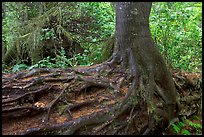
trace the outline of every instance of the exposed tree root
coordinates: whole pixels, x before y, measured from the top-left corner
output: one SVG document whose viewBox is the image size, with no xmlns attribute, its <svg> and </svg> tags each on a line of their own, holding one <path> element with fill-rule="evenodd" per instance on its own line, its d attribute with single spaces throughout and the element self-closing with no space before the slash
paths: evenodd
<svg viewBox="0 0 204 137">
<path fill-rule="evenodd" d="M 40 128 L 33 128 L 29 129 L 21 134 L 24 134 L 22 135 L 35 134 L 42 134 L 43 131 L 46 134 L 56 134 L 56 130 L 57 132 L 57 134 L 64 134 L 68 135 L 73 134 L 80 128 L 84 126 L 86 126 L 94 124 L 102 123 L 110 120 L 113 121 L 113 119 L 114 119 L 124 111 L 126 110 L 127 106 L 122 109 L 119 110 L 118 106 L 114 108 L 105 109 L 101 111 L 91 114 L 90 115 L 81 117 L 77 119 L 72 120 L 68 122 L 64 122 L 63 124 L 57 125 L 53 125 Z"/>
<path fill-rule="evenodd" d="M 2 117 L 8 119 L 36 115 L 41 115 L 42 123 L 38 123 L 39 126 L 28 128 L 18 133 L 26 135 L 29 134 L 95 134 L 153 134 L 160 130 L 164 129 L 169 125 L 168 116 L 169 110 L 168 105 L 171 105 L 168 99 L 163 88 L 154 79 L 144 80 L 145 73 L 139 75 L 140 71 L 136 73 L 131 71 L 122 73 L 118 71 L 121 66 L 116 65 L 115 69 L 106 72 L 105 69 L 110 66 L 102 64 L 91 68 L 69 69 L 36 69 L 31 72 L 23 72 L 16 74 L 3 75 L 2 108 Z M 200 99 L 201 92 L 196 89 L 196 93 L 192 92 L 191 93 L 181 90 L 184 85 L 178 84 L 178 79 L 174 79 L 175 85 L 179 91 L 178 93 L 180 98 L 182 115 L 188 115 L 195 113 L 189 106 L 186 110 L 186 105 L 191 104 L 195 106 L 195 111 L 199 107 L 198 103 Z M 59 123 L 53 122 L 53 116 L 59 113 L 59 117 L 63 116 L 67 118 Z M 88 109 L 79 113 L 78 111 L 85 109 L 87 107 L 91 108 L 91 110 Z M 117 64 L 115 60 L 110 60 L 111 64 Z M 193 94 L 190 96 L 184 98 L 185 94 Z M 82 98 L 83 94 L 85 94 L 86 98 Z M 16 78 L 14 79 L 9 79 L 8 77 Z M 150 104 L 152 100 L 155 104 Z M 59 107 L 64 107 L 60 111 Z"/>
</svg>

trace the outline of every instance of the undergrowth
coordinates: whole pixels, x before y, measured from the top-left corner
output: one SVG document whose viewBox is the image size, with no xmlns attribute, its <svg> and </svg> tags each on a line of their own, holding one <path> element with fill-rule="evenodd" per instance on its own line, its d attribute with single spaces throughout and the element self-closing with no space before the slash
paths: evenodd
<svg viewBox="0 0 204 137">
<path fill-rule="evenodd" d="M 11 72 L 17 72 L 23 70 L 30 70 L 34 68 L 45 68 L 43 67 L 50 68 L 64 68 L 80 66 L 89 66 L 93 64 L 91 61 L 90 62 L 87 54 L 86 56 L 86 52 L 82 54 L 79 53 L 74 55 L 72 58 L 68 58 L 66 57 L 64 48 L 61 48 L 61 50 L 58 55 L 54 58 L 52 58 L 49 56 L 41 60 L 37 63 L 32 65 L 33 66 L 29 66 L 25 64 L 21 63 L 21 61 L 17 62 L 14 66 L 10 67 L 9 67 L 4 64 L 2 64 L 3 71 L 4 73 Z"/>
<path fill-rule="evenodd" d="M 199 115 L 193 115 L 193 116 L 189 118 L 183 117 L 182 116 L 182 120 L 180 120 L 172 124 L 171 127 L 170 127 L 173 132 L 174 135 L 201 135 L 202 133 L 202 126 L 199 122 L 200 120 L 203 121 L 197 116 Z"/>
</svg>

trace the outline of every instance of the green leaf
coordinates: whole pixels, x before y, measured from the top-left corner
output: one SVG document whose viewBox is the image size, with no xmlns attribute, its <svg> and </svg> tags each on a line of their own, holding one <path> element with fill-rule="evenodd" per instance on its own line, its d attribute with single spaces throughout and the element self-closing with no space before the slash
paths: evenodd
<svg viewBox="0 0 204 137">
<path fill-rule="evenodd" d="M 183 135 L 191 135 L 191 133 L 187 130 L 182 130 L 181 133 Z"/>
<path fill-rule="evenodd" d="M 175 133 L 179 133 L 180 129 L 180 127 L 175 124 L 172 125 L 173 130 Z"/>
<path fill-rule="evenodd" d="M 16 64 L 18 65 L 14 65 L 12 69 L 12 72 L 16 72 L 22 70 L 23 69 L 27 69 L 29 67 L 25 64 Z"/>
<path fill-rule="evenodd" d="M 198 120 L 199 119 L 198 116 L 194 115 L 193 114 L 193 119 Z"/>
</svg>

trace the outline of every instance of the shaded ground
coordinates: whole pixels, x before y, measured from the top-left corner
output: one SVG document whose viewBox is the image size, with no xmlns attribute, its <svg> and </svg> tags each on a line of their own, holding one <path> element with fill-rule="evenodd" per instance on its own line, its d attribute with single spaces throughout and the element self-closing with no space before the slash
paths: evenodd
<svg viewBox="0 0 204 137">
<path fill-rule="evenodd" d="M 202 127 L 202 112 L 199 113 L 194 115 L 187 118 L 187 120 L 181 121 L 179 121 L 183 123 L 186 124 L 182 126 L 178 132 L 178 133 L 175 132 L 173 128 L 174 127 L 169 127 L 169 128 L 161 134 L 165 135 L 183 135 L 182 132 L 182 131 L 187 130 L 190 132 L 188 135 L 202 135 L 202 128 L 196 128 L 191 125 L 188 124 L 188 121 L 191 121 L 194 125 L 196 124 L 200 124 Z M 196 119 L 193 117 L 197 116 L 197 118 Z"/>
<path fill-rule="evenodd" d="M 175 71 L 174 74 L 174 80 L 176 80 L 177 89 L 180 89 L 180 93 L 181 92 L 185 93 L 182 95 L 186 96 L 190 96 L 192 95 L 192 91 L 195 91 L 199 89 L 200 88 L 202 92 L 201 86 L 202 80 L 202 75 L 198 73 L 192 73 L 179 71 Z M 202 135 L 202 127 L 201 128 L 197 128 L 191 125 L 189 125 L 189 122 L 191 122 L 195 125 L 198 124 L 202 126 L 202 109 L 200 104 L 199 112 L 198 110 L 190 115 L 186 114 L 186 115 L 184 114 L 176 123 L 180 122 L 184 123 L 184 124 L 177 133 L 175 131 L 172 126 L 167 129 L 167 130 L 162 133 L 164 135 L 182 135 L 181 132 L 185 130 L 188 130 L 190 133 L 187 135 Z M 189 107 L 193 107 L 195 106 L 191 106 L 189 103 Z M 201 81 L 201 83 L 199 83 L 199 78 Z M 184 91 L 188 91 L 189 92 L 184 92 Z M 202 103 L 202 102 L 203 101 L 199 102 Z M 178 87 L 179 86 L 181 87 Z M 184 118 L 185 117 L 187 118 Z"/>
<path fill-rule="evenodd" d="M 32 128 L 41 127 L 45 127 L 51 125 L 59 125 L 65 122 L 73 121 L 71 120 L 76 119 L 80 120 L 97 112 L 99 114 L 106 110 L 112 106 L 117 102 L 122 100 L 125 96 L 128 90 L 126 86 L 121 87 L 121 90 L 113 92 L 108 88 L 96 87 L 92 86 L 84 88 L 85 87 L 81 87 L 82 83 L 78 82 L 78 87 L 72 87 L 79 90 L 76 92 L 66 92 L 64 96 L 60 96 L 63 90 L 58 89 L 60 82 L 57 82 L 53 79 L 49 79 L 49 81 L 53 80 L 51 87 L 49 84 L 47 88 L 45 83 L 43 87 L 37 87 L 44 92 L 38 92 L 41 94 L 37 94 L 32 98 L 23 98 L 23 100 L 13 101 L 9 102 L 8 100 L 16 99 L 21 95 L 25 94 L 29 91 L 24 91 L 24 88 L 22 88 L 22 93 L 17 92 L 13 91 L 12 93 L 8 92 L 3 92 L 2 97 L 2 111 L 3 109 L 2 134 L 5 135 L 12 135 L 23 134 L 27 129 L 32 130 Z M 195 95 L 198 92 L 192 92 L 194 90 L 197 90 L 201 88 L 200 86 L 201 74 L 195 73 L 189 73 L 178 71 L 174 71 L 173 75 L 177 90 L 179 90 L 180 97 L 191 96 L 192 93 Z M 134 125 L 132 130 L 136 127 L 137 131 L 141 130 L 145 126 L 143 121 L 146 121 L 148 117 L 146 112 L 147 111 L 141 108 L 141 111 L 135 115 L 141 124 Z M 21 81 L 25 81 L 23 86 L 30 86 L 29 84 L 25 84 L 28 81 L 34 78 L 36 76 L 28 76 Z M 188 113 L 192 110 L 187 108 L 183 110 L 185 116 L 189 116 L 188 114 L 192 115 L 197 112 Z M 15 74 L 4 74 L 3 77 L 4 79 L 8 78 L 12 78 Z M 172 134 L 172 130 L 170 128 L 162 134 Z M 93 132 L 97 134 L 104 127 L 99 127 Z M 122 81 L 120 75 L 114 80 L 118 81 Z M 202 118 L 200 113 L 198 122 L 202 123 Z M 22 117 L 18 117 L 17 113 L 19 108 L 19 115 L 26 114 Z M 50 74 L 42 73 L 41 76 L 51 75 Z M 66 84 L 61 85 L 61 89 L 65 88 Z M 17 87 L 21 86 L 21 85 L 12 85 L 12 87 Z M 126 128 L 121 125 L 117 128 Z M 130 132 L 135 133 L 136 131 L 132 131 L 130 127 Z M 107 79 L 111 80 L 111 74 Z M 189 108 L 196 107 L 189 105 Z M 23 113 L 22 108 L 26 108 Z M 130 111 L 134 114 L 134 109 Z M 119 119 L 123 119 L 122 115 Z M 184 99 L 183 102 L 187 102 Z M 37 89 L 32 89 L 36 91 Z M 58 85 L 57 87 L 54 85 Z M 144 106 L 147 104 L 143 104 Z M 33 109 L 26 109 L 31 108 Z"/>
</svg>

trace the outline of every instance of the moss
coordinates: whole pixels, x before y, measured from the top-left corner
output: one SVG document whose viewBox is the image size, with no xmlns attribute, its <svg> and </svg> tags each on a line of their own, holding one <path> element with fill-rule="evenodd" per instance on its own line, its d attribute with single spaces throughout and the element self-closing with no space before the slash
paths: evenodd
<svg viewBox="0 0 204 137">
<path fill-rule="evenodd" d="M 115 39 L 115 35 L 111 37 L 107 40 L 108 41 L 104 43 L 106 44 L 104 44 L 102 52 L 101 51 L 102 56 L 101 60 L 98 62 L 101 62 L 106 60 L 112 55 L 114 46 Z"/>
</svg>

